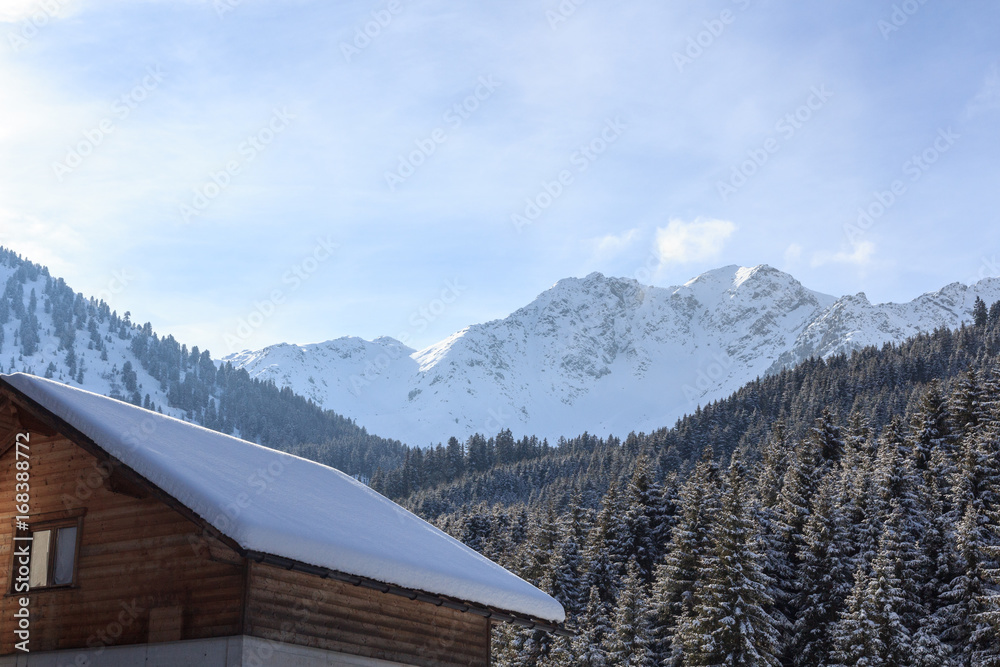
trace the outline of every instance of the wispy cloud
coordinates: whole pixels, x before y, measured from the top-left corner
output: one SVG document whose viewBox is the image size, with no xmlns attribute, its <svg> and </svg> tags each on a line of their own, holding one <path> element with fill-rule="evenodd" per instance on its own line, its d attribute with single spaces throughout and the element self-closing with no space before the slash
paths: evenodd
<svg viewBox="0 0 1000 667">
<path fill-rule="evenodd" d="M 13 210 L 0 207 L 0 245 L 14 250 L 31 260 L 45 265 L 58 275 L 62 275 L 69 266 L 68 256 L 73 248 L 83 246 L 85 242 L 84 236 L 67 223 L 58 223 L 41 219 L 32 215 L 25 215 Z"/>
<path fill-rule="evenodd" d="M 1000 67 L 998 63 L 994 63 L 986 75 L 982 85 L 978 92 L 967 105 L 966 112 L 969 117 L 973 117 L 985 112 L 993 110 L 1000 109 Z"/>
<path fill-rule="evenodd" d="M 332 233 L 346 248 L 273 324 L 263 343 L 391 333 L 446 275 L 506 275 L 503 282 L 482 286 L 426 331 L 418 345 L 430 344 L 466 324 L 509 314 L 544 285 L 582 270 L 640 276 L 645 283 L 686 281 L 695 264 L 792 261 L 798 278 L 832 293 L 880 287 L 882 300 L 911 298 L 912 278 L 890 270 L 902 264 L 963 276 L 984 248 L 1000 248 L 998 226 L 982 223 L 997 209 L 995 153 L 1000 124 L 962 123 L 969 113 L 995 113 L 999 74 L 983 65 L 997 60 L 994 27 L 1000 24 L 1000 5 L 957 6 L 924 40 L 893 36 L 891 58 L 877 31 L 861 34 L 855 27 L 873 16 L 870 3 L 852 0 L 820 12 L 803 4 L 783 4 L 768 21 L 746 12 L 683 74 L 667 64 L 719 11 L 643 0 L 627 11 L 601 3 L 584 3 L 554 30 L 546 12 L 558 2 L 472 3 L 458 11 L 448 3 L 405 3 L 387 24 L 371 23 L 385 1 L 261 0 L 0 0 L 0 242 L 49 265 L 78 289 L 103 289 L 110 267 L 143 267 L 152 279 L 135 281 L 125 296 L 134 316 L 176 332 L 199 321 L 190 343 L 221 350 L 231 320 L 256 293 L 261 275 L 283 270 L 315 237 Z M 841 246 L 841 221 L 874 195 L 943 122 L 974 138 L 936 163 L 892 210 L 909 228 L 870 247 Z M 837 91 L 837 99 L 768 159 L 768 168 L 729 202 L 720 202 L 714 184 L 773 135 L 775 120 L 799 109 L 808 90 L 820 81 Z M 549 195 L 563 170 L 571 171 L 574 182 L 527 234 L 512 233 L 509 216 L 527 196 Z M 439 128 L 446 138 L 396 193 L 386 188 L 384 176 Z M 258 138 L 274 109 L 288 106 L 296 123 L 250 161 L 240 147 Z M 178 216 L 179 207 L 227 179 L 232 183 L 188 226 Z M 378 37 L 348 62 L 340 46 L 367 29 Z M 601 133 L 606 119 L 625 118 L 629 129 L 610 149 Z M 504 83 L 487 102 L 472 97 L 482 76 Z M 158 66 L 165 74 L 154 90 L 143 81 Z M 390 295 L 396 307 L 371 307 Z M 56 167 L 79 162 L 70 174 Z"/>
<path fill-rule="evenodd" d="M 832 263 L 843 264 L 849 264 L 859 266 L 867 266 L 872 262 L 875 251 L 875 246 L 873 242 L 869 241 L 862 241 L 855 244 L 848 250 L 843 250 L 836 252 L 819 252 L 814 254 L 811 261 L 812 267 L 817 267 Z"/>
<path fill-rule="evenodd" d="M 36 31 L 43 28 L 53 21 L 65 17 L 81 8 L 83 0 L 4 0 L 0 5 L 0 24 L 7 23 L 24 23 L 25 33 L 20 35 L 22 38 L 31 39 Z M 7 36 L 8 45 L 15 46 Z"/>
<path fill-rule="evenodd" d="M 707 260 L 718 257 L 727 241 L 736 230 L 736 225 L 730 221 L 698 218 L 691 222 L 686 222 L 676 219 L 671 220 L 666 227 L 656 229 L 655 247 L 662 264 L 685 263 Z"/>
<path fill-rule="evenodd" d="M 593 248 L 593 257 L 597 260 L 604 260 L 616 257 L 636 243 L 640 236 L 640 229 L 637 227 L 628 230 L 619 234 L 608 234 L 594 239 L 590 239 L 587 243 Z"/>
<path fill-rule="evenodd" d="M 786 249 L 784 253 L 784 261 L 789 264 L 797 262 L 801 258 L 803 250 L 802 246 L 797 243 L 791 243 Z"/>
</svg>

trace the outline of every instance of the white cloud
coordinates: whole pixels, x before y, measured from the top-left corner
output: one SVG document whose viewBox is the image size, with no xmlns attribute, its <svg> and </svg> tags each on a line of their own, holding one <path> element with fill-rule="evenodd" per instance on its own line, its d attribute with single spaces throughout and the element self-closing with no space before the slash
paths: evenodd
<svg viewBox="0 0 1000 667">
<path fill-rule="evenodd" d="M 45 221 L 31 215 L 25 215 L 0 207 L 0 246 L 13 250 L 30 260 L 48 267 L 57 275 L 63 275 L 71 265 L 67 258 L 74 248 L 83 248 L 87 241 L 82 234 L 67 224 Z"/>
<path fill-rule="evenodd" d="M 815 253 L 811 260 L 811 266 L 816 267 L 831 263 L 852 264 L 860 266 L 864 266 L 871 263 L 875 250 L 875 245 L 870 241 L 863 241 L 853 245 L 850 251 L 841 250 L 835 253 L 825 252 Z"/>
<path fill-rule="evenodd" d="M 713 219 L 698 218 L 691 222 L 673 219 L 664 227 L 656 230 L 655 248 L 662 264 L 683 263 L 711 259 L 719 255 L 726 242 L 736 229 L 736 225 L 728 221 Z"/>
<path fill-rule="evenodd" d="M 970 118 L 983 112 L 1000 108 L 1000 69 L 995 62 L 988 72 L 980 89 L 971 101 L 967 104 L 967 114 Z"/>
<path fill-rule="evenodd" d="M 793 263 L 798 261 L 801 257 L 803 249 L 798 243 L 791 243 L 786 249 L 784 255 L 784 259 L 786 263 Z"/>
<path fill-rule="evenodd" d="M 0 23 L 16 23 L 22 21 L 28 21 L 36 29 L 44 28 L 47 23 L 55 18 L 64 17 L 67 13 L 67 9 L 78 3 L 74 0 L 4 0 L 0 5 Z"/>
<path fill-rule="evenodd" d="M 613 234 L 609 234 L 602 237 L 589 240 L 589 244 L 593 245 L 593 253 L 596 259 L 604 259 L 616 256 L 624 250 L 633 245 L 638 238 L 640 234 L 639 228 L 634 228 L 617 235 Z"/>
</svg>

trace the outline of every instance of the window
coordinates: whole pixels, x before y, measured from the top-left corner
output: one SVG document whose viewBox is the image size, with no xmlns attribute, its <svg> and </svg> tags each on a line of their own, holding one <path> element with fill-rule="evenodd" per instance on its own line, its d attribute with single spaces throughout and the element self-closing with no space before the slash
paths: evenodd
<svg viewBox="0 0 1000 667">
<path fill-rule="evenodd" d="M 30 588 L 38 588 L 73 584 L 75 572 L 78 527 L 74 525 L 63 527 L 32 531 L 30 574 Z"/>
<path fill-rule="evenodd" d="M 76 582 L 76 575 L 82 520 L 82 513 L 76 516 L 44 520 L 48 518 L 44 515 L 29 520 L 30 530 L 17 529 L 15 545 L 27 545 L 30 550 L 28 582 L 30 590 L 73 586 Z M 14 572 L 19 571 L 15 565 Z"/>
</svg>

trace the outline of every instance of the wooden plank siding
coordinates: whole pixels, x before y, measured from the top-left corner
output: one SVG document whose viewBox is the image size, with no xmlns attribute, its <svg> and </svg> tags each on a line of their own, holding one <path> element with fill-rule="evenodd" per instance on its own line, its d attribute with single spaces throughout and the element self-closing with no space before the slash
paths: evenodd
<svg viewBox="0 0 1000 667">
<path fill-rule="evenodd" d="M 490 660 L 490 624 L 484 617 L 408 599 L 301 572 L 286 570 L 272 565 L 250 562 L 245 635 L 421 666 L 449 666 L 488 667 Z"/>
<path fill-rule="evenodd" d="M 75 587 L 31 591 L 31 652 L 244 635 L 410 665 L 490 667 L 490 621 L 484 617 L 246 559 L 221 541 L 203 539 L 201 525 L 132 482 L 111 477 L 92 453 L 25 414 L 0 394 L 0 433 L 11 439 L 30 424 L 30 504 L 32 517 L 60 518 L 71 511 L 83 512 Z M 22 594 L 11 595 L 15 504 L 15 448 L 0 442 L 0 642 L 0 654 L 14 654 L 17 600 Z"/>
<path fill-rule="evenodd" d="M 144 643 L 152 636 L 192 639 L 241 634 L 246 561 L 234 553 L 230 563 L 211 558 L 207 549 L 195 550 L 190 540 L 197 537 L 200 529 L 172 508 L 150 497 L 144 499 L 108 490 L 94 457 L 60 435 L 45 437 L 33 431 L 30 438 L 30 516 L 65 513 L 69 509 L 86 508 L 82 526 L 76 588 L 33 591 L 30 596 L 32 652 L 49 650 Z M 0 457 L 0 580 L 5 594 L 0 600 L 0 654 L 14 653 L 17 596 L 10 595 L 15 484 L 15 452 L 11 448 Z M 179 606 L 182 611 L 179 621 L 173 613 Z"/>
</svg>

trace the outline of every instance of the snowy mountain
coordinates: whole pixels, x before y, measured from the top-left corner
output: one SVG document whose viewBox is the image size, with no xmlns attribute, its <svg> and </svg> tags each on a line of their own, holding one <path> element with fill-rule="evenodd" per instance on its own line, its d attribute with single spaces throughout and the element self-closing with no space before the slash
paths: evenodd
<svg viewBox="0 0 1000 667">
<path fill-rule="evenodd" d="M 971 287 L 955 283 L 904 304 L 871 304 L 863 294 L 838 298 L 809 290 L 791 276 L 766 265 L 751 268 L 730 266 L 707 272 L 678 287 L 660 288 L 594 273 L 582 279 L 563 279 L 528 305 L 503 319 L 470 326 L 423 350 L 416 351 L 389 337 L 368 341 L 351 336 L 313 345 L 282 344 L 225 357 L 257 378 L 268 379 L 350 417 L 374 433 L 421 445 L 478 432 L 492 434 L 503 428 L 551 438 L 584 432 L 624 434 L 667 426 L 699 405 L 730 394 L 751 379 L 796 364 L 812 355 L 827 356 L 868 345 L 901 340 L 919 332 L 970 321 L 976 295 L 989 304 L 1000 299 L 1000 279 L 986 279 Z"/>
<path fill-rule="evenodd" d="M 166 389 L 143 368 L 130 349 L 132 325 L 128 312 L 121 318 L 106 306 L 72 293 L 61 279 L 54 279 L 37 267 L 4 250 L 0 257 L 0 284 L 5 287 L 0 303 L 0 372 L 24 372 L 47 377 L 100 394 L 128 400 L 134 392 L 149 395 L 149 403 L 168 415 L 184 418 L 186 411 L 169 406 Z"/>
<path fill-rule="evenodd" d="M 311 456 L 363 478 L 380 468 L 391 469 L 403 459 L 403 446 L 368 433 L 350 420 L 272 384 L 250 378 L 246 371 L 215 362 L 208 351 L 182 344 L 169 335 L 159 336 L 149 324 L 133 324 L 127 311 L 121 316 L 104 301 L 76 293 L 61 279 L 52 276 L 48 270 L 0 246 L 0 373 L 26 372 L 159 411 L 213 429 L 275 448 L 294 448 L 309 444 Z"/>
</svg>

